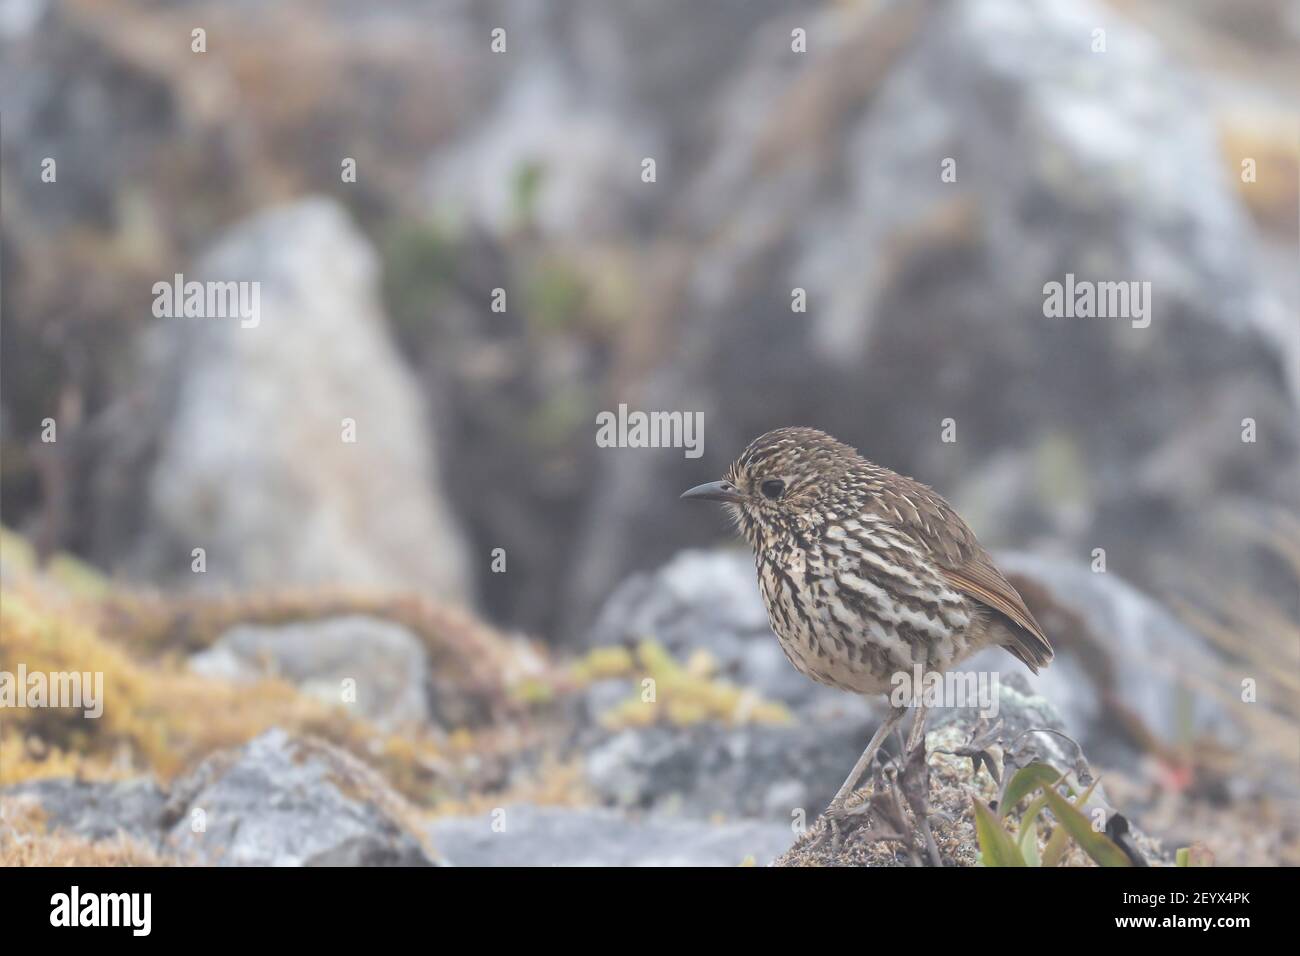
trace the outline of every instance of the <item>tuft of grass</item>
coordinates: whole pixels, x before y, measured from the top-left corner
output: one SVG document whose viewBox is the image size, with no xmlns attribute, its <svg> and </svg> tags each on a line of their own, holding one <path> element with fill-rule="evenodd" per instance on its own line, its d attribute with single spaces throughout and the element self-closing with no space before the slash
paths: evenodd
<svg viewBox="0 0 1300 956">
<path fill-rule="evenodd" d="M 0 867 L 104 866 L 111 867 L 148 866 L 166 866 L 174 864 L 151 849 L 123 835 L 111 839 L 93 842 L 61 831 L 47 832 L 43 813 L 33 800 L 0 797 Z"/>
<path fill-rule="evenodd" d="M 1008 782 L 997 814 L 977 798 L 972 797 L 981 865 L 991 867 L 1056 866 L 1065 856 L 1071 840 L 1101 867 L 1125 867 L 1133 865 L 1128 855 L 1104 833 L 1095 829 L 1082 810 L 1096 785 L 1096 781 L 1072 803 L 1057 790 L 1061 785 L 1074 792 L 1067 780 L 1068 776 L 1038 761 L 1018 770 Z M 1017 828 L 1011 830 L 1006 817 L 1021 800 L 1036 793 L 1041 794 L 1030 803 Z M 1041 846 L 1038 828 L 1044 808 L 1049 810 L 1056 821 L 1056 826 Z"/>
<path fill-rule="evenodd" d="M 1275 774 L 1280 764 L 1294 778 L 1300 774 L 1300 752 L 1294 744 L 1300 733 L 1300 612 L 1294 597 L 1300 593 L 1300 516 L 1280 512 L 1272 516 L 1269 526 L 1246 528 L 1278 561 L 1291 578 L 1285 596 L 1229 591 L 1205 582 L 1199 593 L 1211 596 L 1209 606 L 1196 606 L 1186 600 L 1174 603 L 1184 622 L 1207 638 L 1218 652 L 1216 659 L 1180 662 L 1192 693 L 1210 695 L 1230 710 L 1249 732 L 1242 747 L 1228 748 L 1198 747 L 1197 760 L 1224 777 Z"/>
</svg>

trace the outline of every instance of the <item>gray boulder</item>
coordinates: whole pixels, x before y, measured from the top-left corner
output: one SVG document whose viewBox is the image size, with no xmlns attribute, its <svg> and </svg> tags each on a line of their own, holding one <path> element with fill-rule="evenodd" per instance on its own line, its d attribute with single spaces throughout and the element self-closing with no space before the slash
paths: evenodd
<svg viewBox="0 0 1300 956">
<path fill-rule="evenodd" d="M 627 681 L 602 681 L 588 688 L 583 702 L 591 727 L 579 735 L 588 786 L 608 804 L 701 818 L 718 814 L 788 822 L 795 809 L 811 813 L 826 806 L 865 745 L 878 719 L 872 700 L 821 686 L 798 673 L 786 658 L 770 628 L 757 586 L 752 558 L 741 550 L 684 552 L 656 570 L 632 575 L 611 594 L 584 640 L 590 648 L 655 640 L 681 661 L 697 650 L 707 651 L 717 663 L 716 678 L 756 692 L 760 697 L 785 704 L 791 713 L 791 724 L 728 726 L 715 720 L 684 727 L 633 727 L 610 734 L 598 723 L 601 715 L 635 690 Z"/>
<path fill-rule="evenodd" d="M 502 808 L 499 814 L 439 819 L 428 827 L 429 840 L 456 866 L 737 866 L 750 857 L 759 865 L 767 864 L 790 843 L 790 827 L 749 821 L 719 824 L 684 820 L 635 819 L 609 810 L 515 805 Z"/>
<path fill-rule="evenodd" d="M 630 575 L 608 598 L 585 637 L 585 646 L 634 645 L 643 640 L 654 640 L 682 659 L 699 648 L 708 651 L 719 664 L 719 676 L 796 708 L 818 703 L 841 703 L 855 698 L 807 680 L 790 665 L 772 632 L 758 588 L 753 560 L 746 549 L 683 551 L 655 570 Z"/>
<path fill-rule="evenodd" d="M 730 727 L 711 721 L 685 728 L 658 726 L 622 730 L 591 745 L 583 754 L 586 785 L 607 804 L 631 810 L 651 810 L 665 816 L 707 819 L 718 817 L 755 819 L 788 825 L 797 813 L 809 818 L 827 806 L 868 741 L 878 720 L 865 708 L 822 715 L 820 720 L 809 714 L 800 715 L 792 726 L 752 725 Z"/>
<path fill-rule="evenodd" d="M 65 830 L 94 842 L 125 835 L 182 864 L 237 866 L 428 866 L 437 862 L 418 837 L 410 807 L 374 771 L 338 748 L 319 740 L 291 737 L 280 730 L 270 730 L 241 748 L 213 755 L 164 790 L 150 780 L 92 782 L 63 779 L 43 780 L 7 788 L 4 794 L 38 802 L 50 830 Z"/>
<path fill-rule="evenodd" d="M 426 691 L 427 655 L 421 642 L 405 628 L 392 622 L 359 615 L 273 626 L 242 624 L 227 630 L 208 648 L 191 657 L 190 668 L 205 676 L 235 682 L 248 682 L 263 676 L 281 677 L 328 704 L 353 706 L 367 718 L 387 728 L 428 721 L 430 716 Z M 343 699 L 343 681 L 353 680 L 354 703 Z"/>
<path fill-rule="evenodd" d="M 820 686 L 794 671 L 769 628 L 748 553 L 730 550 L 682 552 L 658 570 L 635 574 L 614 590 L 586 637 L 588 646 L 631 645 L 648 638 L 660 642 L 680 660 L 702 647 L 719 661 L 719 677 L 787 704 L 793 717 L 790 725 L 728 727 L 712 721 L 685 728 L 636 727 L 609 734 L 599 724 L 600 716 L 634 693 L 628 682 L 602 681 L 587 689 L 584 701 L 589 728 L 580 734 L 588 785 L 609 804 L 706 817 L 716 814 L 786 820 L 797 807 L 817 812 L 827 804 L 875 728 L 882 703 Z M 1216 738 L 1225 745 L 1240 741 L 1241 729 L 1227 705 L 1203 690 L 1214 685 L 1235 694 L 1237 685 L 1211 647 L 1155 602 L 1113 573 L 1097 574 L 1075 563 L 1009 552 L 998 559 L 1051 637 L 1057 653 L 1052 665 L 1034 676 L 1001 649 L 991 648 L 970 659 L 960 670 L 1022 680 L 1031 695 L 1053 702 L 1052 719 L 1101 764 L 1135 769 L 1153 744 L 1173 747 L 1188 733 Z"/>
<path fill-rule="evenodd" d="M 378 300 L 376 255 L 342 209 L 330 200 L 310 199 L 267 211 L 233 229 L 185 276 L 186 280 L 260 283 L 260 311 L 255 324 L 235 318 L 162 318 L 153 345 L 151 372 L 160 382 L 156 398 L 166 413 L 157 458 L 144 490 L 148 514 L 132 563 L 137 571 L 169 584 L 196 587 L 342 583 L 406 588 L 439 597 L 465 598 L 469 579 L 460 532 L 442 497 L 426 416 L 413 377 L 390 342 Z M 206 549 L 206 574 L 191 573 L 191 550 Z M 345 440 L 345 419 L 355 423 L 355 441 Z"/>
<path fill-rule="evenodd" d="M 819 816 L 774 863 L 778 866 L 884 866 L 923 865 L 931 863 L 920 827 L 921 816 L 928 820 L 940 862 L 946 866 L 974 866 L 979 849 L 972 800 L 977 799 L 996 809 L 1007 780 L 1019 769 L 1036 762 L 1046 764 L 1066 776 L 1077 793 L 1093 788 L 1081 811 L 1094 818 L 1136 866 L 1170 862 L 1161 846 L 1140 832 L 1110 800 L 1083 750 L 1066 733 L 1052 702 L 1032 692 L 1020 674 L 1012 675 L 998 682 L 996 715 L 985 715 L 979 706 L 934 708 L 927 723 L 927 753 L 924 770 L 919 759 L 902 769 L 896 744 L 890 746 L 878 768 L 889 767 L 903 811 L 901 817 L 873 813 L 869 829 L 847 825 L 839 842 L 828 839 L 826 819 Z M 883 793 L 885 774 L 868 774 L 849 804 L 864 807 L 874 794 Z M 1076 846 L 1067 850 L 1063 865 L 1090 865 L 1087 855 Z M 922 814 L 912 800 L 922 798 Z M 884 837 L 886 832 L 902 838 Z"/>
<path fill-rule="evenodd" d="M 279 730 L 271 730 L 234 752 L 214 755 L 172 786 L 167 815 L 174 822 L 165 838 L 165 846 L 183 859 L 224 866 L 425 866 L 435 862 L 403 818 L 409 812 L 404 802 L 375 772 L 346 753 L 321 741 L 293 738 Z"/>
<path fill-rule="evenodd" d="M 145 843 L 155 850 L 159 849 L 166 818 L 166 793 L 151 780 L 96 782 L 63 778 L 51 778 L 17 785 L 6 789 L 4 795 L 32 800 L 39 804 L 47 830 L 62 830 L 91 841 L 109 840 L 123 835 Z"/>
</svg>

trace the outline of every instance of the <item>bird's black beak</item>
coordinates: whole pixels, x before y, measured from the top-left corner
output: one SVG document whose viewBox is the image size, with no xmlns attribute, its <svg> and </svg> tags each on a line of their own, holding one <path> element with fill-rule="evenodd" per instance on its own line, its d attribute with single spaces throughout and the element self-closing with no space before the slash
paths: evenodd
<svg viewBox="0 0 1300 956">
<path fill-rule="evenodd" d="M 741 496 L 734 486 L 726 481 L 715 481 L 696 486 L 683 493 L 679 498 L 684 499 L 710 500 L 726 502 L 736 502 L 740 500 Z"/>
</svg>

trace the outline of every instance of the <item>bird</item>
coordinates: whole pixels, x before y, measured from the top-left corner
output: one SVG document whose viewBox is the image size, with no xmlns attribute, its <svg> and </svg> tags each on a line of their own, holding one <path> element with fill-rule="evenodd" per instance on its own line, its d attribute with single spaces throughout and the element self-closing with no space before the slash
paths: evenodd
<svg viewBox="0 0 1300 956">
<path fill-rule="evenodd" d="M 754 554 L 758 583 L 771 626 L 787 658 L 798 671 L 822 684 L 861 695 L 889 694 L 900 674 L 944 673 L 985 647 L 1001 646 L 1035 673 L 1050 662 L 1054 652 L 1042 628 L 970 528 L 945 499 L 924 484 L 865 459 L 854 448 L 813 427 L 783 427 L 754 438 L 720 479 L 688 489 L 680 498 L 722 502 Z M 893 705 L 826 811 L 832 821 L 844 815 L 846 801 L 888 735 L 910 708 Z M 906 750 L 924 744 L 925 706 L 912 700 L 917 711 Z"/>
</svg>

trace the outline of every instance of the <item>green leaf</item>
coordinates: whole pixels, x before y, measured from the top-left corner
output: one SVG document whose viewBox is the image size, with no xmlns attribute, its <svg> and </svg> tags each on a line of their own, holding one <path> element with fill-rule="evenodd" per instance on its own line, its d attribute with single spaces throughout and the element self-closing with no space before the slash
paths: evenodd
<svg viewBox="0 0 1300 956">
<path fill-rule="evenodd" d="M 1031 802 L 1021 820 L 1017 836 L 1017 843 L 1022 855 L 1028 866 L 1039 867 L 1043 865 L 1038 852 L 1036 821 L 1041 811 L 1046 804 L 1046 797 L 1040 796 Z"/>
<path fill-rule="evenodd" d="M 1133 863 L 1124 852 L 1103 833 L 1097 832 L 1083 813 L 1052 788 L 1048 788 L 1043 791 L 1049 807 L 1061 825 L 1088 855 L 1101 866 L 1112 867 L 1128 867 Z"/>
<path fill-rule="evenodd" d="M 1025 862 L 1011 835 L 1005 830 L 991 809 L 984 802 L 972 797 L 976 823 L 977 834 L 981 852 L 981 862 L 987 867 L 1025 867 Z"/>
<path fill-rule="evenodd" d="M 1040 787 L 1052 787 L 1062 778 L 1062 773 L 1049 765 L 1039 762 L 1034 762 L 1018 770 L 1009 781 L 1004 791 L 999 807 L 999 816 L 1004 817 L 1012 810 L 1021 799 Z"/>
<path fill-rule="evenodd" d="M 1069 845 L 1069 835 L 1065 827 L 1058 824 L 1054 830 L 1042 852 L 1041 862 L 1043 867 L 1054 867 L 1058 865 Z"/>
<path fill-rule="evenodd" d="M 1074 801 L 1074 805 L 1081 810 L 1085 805 L 1100 782 L 1100 777 L 1093 780 L 1093 783 Z"/>
</svg>

